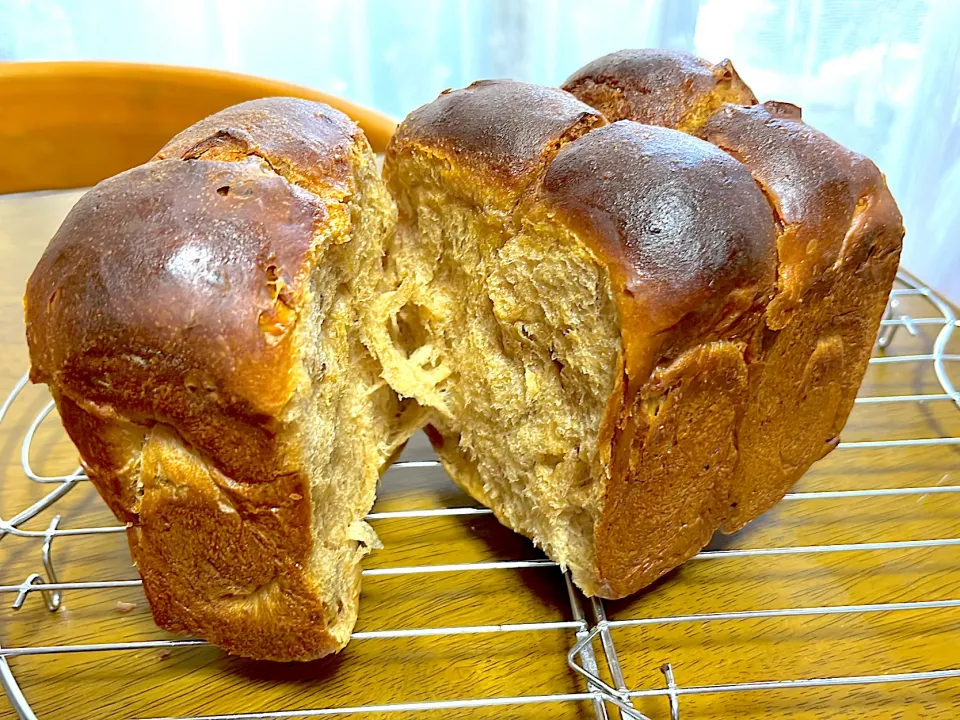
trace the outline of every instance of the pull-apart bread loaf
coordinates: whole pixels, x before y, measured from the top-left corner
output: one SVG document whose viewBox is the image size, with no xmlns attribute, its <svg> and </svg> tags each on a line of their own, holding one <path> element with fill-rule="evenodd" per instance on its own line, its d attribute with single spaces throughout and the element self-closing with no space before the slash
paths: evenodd
<svg viewBox="0 0 960 720">
<path fill-rule="evenodd" d="M 127 524 L 129 544 L 157 623 L 169 630 L 196 634 L 238 654 L 257 658 L 306 660 L 337 651 L 347 643 L 357 614 L 361 558 L 377 538 L 363 520 L 372 503 L 379 473 L 410 429 L 395 394 L 382 382 L 380 366 L 365 346 L 365 310 L 379 281 L 384 241 L 392 234 L 396 210 L 383 185 L 367 141 L 352 120 L 325 105 L 277 98 L 245 103 L 212 116 L 175 137 L 151 162 L 98 184 L 79 201 L 53 239 L 29 281 L 25 301 L 32 380 L 48 384 L 89 477 L 119 519 Z"/>
<path fill-rule="evenodd" d="M 377 538 L 364 522 L 379 475 L 411 432 L 423 424 L 454 481 L 567 568 L 585 593 L 614 599 L 637 591 L 700 551 L 717 529 L 736 530 L 776 502 L 804 471 L 833 447 L 854 401 L 895 273 L 903 231 L 898 210 L 875 166 L 805 125 L 793 105 L 758 102 L 728 62 L 715 65 L 678 53 L 630 51 L 599 59 L 574 75 L 562 90 L 508 81 L 483 81 L 445 94 L 408 116 L 389 145 L 382 182 L 367 142 L 353 123 L 329 107 L 291 99 L 256 100 L 219 113 L 176 136 L 151 162 L 102 183 L 85 195 L 60 227 L 29 281 L 25 302 L 33 381 L 47 383 L 91 480 L 123 523 L 157 623 L 173 631 L 193 633 L 248 657 L 305 660 L 343 648 L 356 619 L 361 559 Z"/>
<path fill-rule="evenodd" d="M 627 76 L 631 63 L 614 58 L 604 70 L 573 77 L 569 87 L 598 107 L 591 107 L 564 91 L 507 81 L 484 81 L 444 95 L 407 116 L 388 148 L 384 177 L 398 204 L 398 229 L 387 258 L 374 345 L 390 385 L 434 411 L 428 433 L 451 476 L 509 527 L 530 537 L 571 572 L 585 593 L 614 599 L 636 591 L 696 554 L 718 528 L 737 529 L 775 502 L 805 469 L 834 445 L 861 379 L 896 266 L 902 233 L 899 214 L 875 166 L 803 125 L 790 108 L 759 105 L 728 64 L 713 67 L 684 55 L 661 54 L 637 62 L 645 77 Z"/>
</svg>

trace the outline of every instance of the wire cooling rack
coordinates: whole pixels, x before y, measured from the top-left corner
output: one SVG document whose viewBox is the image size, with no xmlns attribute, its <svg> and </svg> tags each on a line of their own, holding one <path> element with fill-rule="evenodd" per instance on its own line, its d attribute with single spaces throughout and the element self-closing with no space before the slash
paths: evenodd
<svg viewBox="0 0 960 720">
<path fill-rule="evenodd" d="M 485 635 L 557 632 L 569 638 L 567 663 L 582 684 L 581 692 L 501 695 L 459 699 L 454 686 L 448 696 L 420 702 L 398 701 L 386 704 L 274 709 L 252 712 L 190 715 L 215 720 L 242 720 L 398 713 L 419 714 L 502 707 L 507 714 L 511 707 L 578 703 L 602 720 L 612 713 L 637 720 L 681 719 L 685 697 L 731 694 L 945 681 L 960 677 L 960 647 L 950 667 L 926 668 L 898 667 L 884 673 L 742 679 L 720 684 L 684 684 L 677 680 L 683 668 L 668 661 L 659 666 L 660 682 L 647 687 L 631 678 L 651 673 L 631 672 L 630 632 L 655 628 L 746 623 L 774 619 L 881 615 L 894 621 L 904 613 L 943 612 L 960 607 L 960 598 L 939 598 L 904 601 L 753 608 L 667 615 L 637 613 L 636 608 L 584 598 L 565 576 L 567 620 L 459 626 L 431 626 L 354 632 L 352 642 L 372 643 L 415 638 L 474 638 Z M 22 439 L 20 458 L 25 482 L 50 485 L 51 491 L 10 519 L 0 519 L 0 541 L 24 543 L 19 552 L 35 554 L 35 571 L 16 584 L 0 585 L 0 594 L 12 598 L 12 610 L 19 610 L 32 595 L 40 595 L 50 613 L 59 611 L 66 594 L 139 587 L 140 580 L 88 580 L 60 583 L 55 549 L 70 538 L 124 533 L 122 525 L 60 528 L 61 516 L 55 514 L 41 531 L 21 527 L 57 507 L 58 502 L 86 480 L 81 467 L 66 475 L 41 475 L 31 464 L 31 447 L 44 420 L 53 410 L 52 401 L 33 419 Z M 951 337 L 960 324 L 951 308 L 926 286 L 901 273 L 886 312 L 872 365 L 901 363 L 932 368 L 939 392 L 858 397 L 857 406 L 872 405 L 881 414 L 887 405 L 935 403 L 960 407 L 960 396 L 948 373 L 948 364 L 960 361 L 960 354 L 949 354 Z M 13 670 L 39 656 L 90 655 L 160 649 L 165 651 L 207 645 L 196 638 L 109 642 L 77 642 L 0 648 L 0 681 L 17 716 L 29 720 L 36 718 Z M 697 564 L 730 559 L 745 563 L 786 557 L 857 553 L 887 557 L 895 552 L 960 546 L 960 537 L 950 537 L 732 548 L 711 546 L 690 562 Z M 362 572 L 366 577 L 530 571 L 561 573 L 553 561 L 535 558 L 503 561 L 373 567 Z M 940 496 L 960 492 L 960 485 L 941 484 L 922 487 L 884 487 L 791 492 L 783 503 L 856 502 L 875 498 Z M 836 454 L 856 450 L 868 454 L 887 449 L 960 445 L 960 438 L 951 433 L 940 437 L 871 438 L 839 443 Z M 368 519 L 416 523 L 437 517 L 491 515 L 489 510 L 475 506 L 372 512 Z M 929 353 L 889 354 L 901 329 L 914 338 L 934 335 Z M 419 469 L 436 467 L 436 460 L 417 460 L 397 462 L 388 472 L 399 483 Z M 2 422 L 28 383 L 23 377 L 0 408 Z M 654 713 L 637 705 L 657 698 L 661 709 Z M 667 586 L 661 585 L 646 594 L 648 607 Z"/>
</svg>

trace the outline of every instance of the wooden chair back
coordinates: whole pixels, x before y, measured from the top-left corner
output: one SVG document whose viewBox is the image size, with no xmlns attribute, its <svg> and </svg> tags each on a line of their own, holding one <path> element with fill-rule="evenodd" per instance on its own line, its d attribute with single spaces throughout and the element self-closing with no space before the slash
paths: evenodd
<svg viewBox="0 0 960 720">
<path fill-rule="evenodd" d="M 0 194 L 44 190 L 85 187 L 144 162 L 177 133 L 202 118 L 231 105 L 259 97 L 293 96 L 327 103 L 352 117 L 364 130 L 375 151 L 382 153 L 396 126 L 392 119 L 339 98 L 287 83 L 228 72 L 181 67 L 103 62 L 27 62 L 0 64 Z"/>
</svg>

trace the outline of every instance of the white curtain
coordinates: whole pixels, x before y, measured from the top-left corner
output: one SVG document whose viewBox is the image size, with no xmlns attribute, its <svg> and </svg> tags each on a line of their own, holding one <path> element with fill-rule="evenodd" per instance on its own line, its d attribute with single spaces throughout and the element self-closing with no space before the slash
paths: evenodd
<svg viewBox="0 0 960 720">
<path fill-rule="evenodd" d="M 876 161 L 886 175 L 904 213 L 908 230 L 903 264 L 956 302 L 960 302 L 960 242 L 953 237 L 960 220 L 960 3 L 955 0 L 618 0 L 366 0 L 0 0 L 0 60 L 107 59 L 205 66 L 269 76 L 333 92 L 400 117 L 447 87 L 459 87 L 481 77 L 508 77 L 556 85 L 581 64 L 599 55 L 626 47 L 665 47 L 689 50 L 714 61 L 728 56 L 762 99 L 786 99 L 803 107 L 806 121 Z"/>
</svg>

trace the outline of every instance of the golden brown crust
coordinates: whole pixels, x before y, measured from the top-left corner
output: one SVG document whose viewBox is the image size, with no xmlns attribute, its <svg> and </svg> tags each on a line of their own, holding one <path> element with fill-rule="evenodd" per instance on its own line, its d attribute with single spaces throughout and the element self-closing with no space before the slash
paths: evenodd
<svg viewBox="0 0 960 720">
<path fill-rule="evenodd" d="M 756 102 L 755 96 L 739 77 L 728 59 L 715 65 L 688 53 L 667 50 L 641 49 L 615 52 L 589 63 L 569 77 L 562 87 L 589 105 L 599 110 L 610 120 L 631 119 L 642 123 L 686 130 L 688 124 L 697 123 L 699 118 L 708 116 L 724 102 L 748 105 Z"/>
<path fill-rule="evenodd" d="M 839 145 L 801 121 L 799 109 L 781 102 L 752 107 L 724 106 L 696 132 L 741 160 L 759 181 L 778 217 L 778 289 L 765 314 L 766 338 L 761 364 L 755 373 L 741 433 L 741 460 L 725 531 L 736 530 L 778 500 L 812 463 L 834 448 L 852 405 L 875 339 L 877 328 L 895 274 L 903 230 L 900 215 L 879 171 L 871 161 Z"/>
<path fill-rule="evenodd" d="M 32 380 L 49 384 L 66 429 L 79 449 L 87 474 L 118 518 L 128 524 L 128 540 L 156 621 L 167 630 L 197 634 L 231 652 L 250 657 L 280 660 L 308 660 L 336 651 L 345 644 L 354 620 L 360 573 L 357 563 L 343 564 L 345 607 L 330 607 L 310 568 L 315 543 L 310 490 L 302 451 L 283 439 L 288 408 L 304 377 L 297 323 L 311 295 L 310 276 L 324 247 L 348 230 L 349 212 L 341 205 L 356 191 L 353 165 L 359 152 L 370 152 L 364 137 L 346 117 L 322 105 L 289 99 L 266 99 L 227 109 L 179 135 L 152 162 L 98 184 L 77 203 L 51 242 L 28 282 L 25 305 Z"/>
<path fill-rule="evenodd" d="M 634 395 L 619 422 L 602 515 L 596 524 L 596 594 L 611 599 L 623 597 L 647 585 L 696 554 L 706 545 L 724 518 L 737 461 L 736 434 L 747 392 L 747 369 L 740 346 L 725 340 L 695 345 L 672 362 L 656 371 L 640 392 Z"/>
<path fill-rule="evenodd" d="M 550 165 L 544 177 L 543 194 L 584 237 L 595 239 L 595 251 L 611 265 L 611 273 L 643 322 L 641 332 L 653 336 L 671 327 L 688 313 L 739 288 L 772 283 L 775 269 L 773 216 L 763 196 L 742 164 L 709 144 L 673 130 L 623 121 L 595 130 L 564 147 Z"/>
<path fill-rule="evenodd" d="M 325 606 L 307 571 L 313 544 L 308 487 L 297 471 L 269 483 L 254 484 L 235 481 L 214 468 L 170 426 L 162 423 L 141 424 L 88 412 L 52 387 L 64 426 L 80 452 L 90 480 L 118 518 L 127 523 L 127 539 L 156 623 L 169 631 L 198 635 L 234 654 L 261 659 L 307 660 L 338 651 L 346 639 L 331 635 L 330 628 L 337 620 L 338 609 Z M 352 579 L 354 597 L 359 591 L 359 570 Z"/>
<path fill-rule="evenodd" d="M 768 312 L 769 325 L 776 329 L 784 326 L 789 313 L 818 278 L 837 261 L 858 204 L 883 182 L 879 172 L 870 160 L 844 148 L 802 122 L 798 108 L 781 103 L 766 103 L 751 107 L 725 105 L 697 130 L 697 135 L 725 150 L 745 164 L 763 188 L 778 217 L 780 228 L 777 244 L 779 265 L 778 296 Z"/>
<path fill-rule="evenodd" d="M 878 184 L 869 189 L 853 211 L 837 259 L 816 278 L 782 329 L 774 330 L 765 322 L 763 351 L 751 379 L 751 389 L 740 435 L 740 463 L 724 531 L 733 532 L 776 503 L 814 462 L 832 450 L 848 417 L 867 366 L 898 265 L 903 227 L 895 204 L 877 172 Z"/>
<path fill-rule="evenodd" d="M 398 159 L 407 152 L 415 150 L 427 151 L 477 170 L 507 193 L 516 195 L 534 181 L 563 143 L 573 139 L 606 122 L 599 113 L 567 93 L 556 89 L 508 80 L 483 80 L 460 90 L 446 91 L 434 101 L 415 110 L 402 122 L 388 148 L 385 175 L 390 177 Z"/>
<path fill-rule="evenodd" d="M 158 152 L 153 160 L 169 158 L 237 161 L 251 157 L 261 158 L 279 175 L 321 197 L 337 200 L 354 191 L 354 176 L 349 154 L 356 142 L 367 143 L 358 126 L 343 113 L 324 105 L 295 98 L 266 98 L 238 104 L 204 119 L 177 135 Z"/>
</svg>

